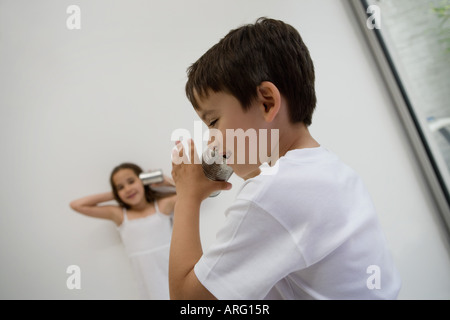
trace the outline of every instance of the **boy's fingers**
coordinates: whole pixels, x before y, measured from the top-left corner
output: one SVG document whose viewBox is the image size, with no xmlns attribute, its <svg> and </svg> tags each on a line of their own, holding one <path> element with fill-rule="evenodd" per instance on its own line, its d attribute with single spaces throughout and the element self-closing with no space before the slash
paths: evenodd
<svg viewBox="0 0 450 320">
<path fill-rule="evenodd" d="M 196 151 L 195 145 L 193 139 L 189 139 L 190 145 L 190 158 L 192 162 L 191 163 L 199 164 L 200 162 L 199 158 Z"/>
<path fill-rule="evenodd" d="M 219 190 L 230 190 L 232 188 L 232 184 L 228 182 L 224 181 L 217 181 L 217 185 L 221 187 L 220 188 Z"/>
<path fill-rule="evenodd" d="M 225 189 L 223 190 L 230 190 L 232 188 L 232 184 L 228 182 L 225 182 Z"/>
<path fill-rule="evenodd" d="M 190 163 L 184 148 L 183 144 L 180 142 L 178 142 L 177 145 L 177 149 L 179 150 L 179 154 L 183 164 L 189 164 Z"/>
<path fill-rule="evenodd" d="M 180 151 L 178 148 L 178 145 L 176 145 L 172 150 L 171 156 L 172 160 L 172 165 L 177 165 L 181 164 Z"/>
<path fill-rule="evenodd" d="M 180 141 L 176 141 L 176 144 L 172 151 L 172 164 L 174 165 L 178 165 L 182 163 L 189 163 L 186 155 L 185 155 L 183 146 L 181 142 Z"/>
</svg>

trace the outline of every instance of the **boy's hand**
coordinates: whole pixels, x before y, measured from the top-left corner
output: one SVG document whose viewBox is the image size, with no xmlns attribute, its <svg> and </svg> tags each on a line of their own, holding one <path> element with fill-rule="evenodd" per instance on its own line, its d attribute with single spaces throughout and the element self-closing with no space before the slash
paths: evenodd
<svg viewBox="0 0 450 320">
<path fill-rule="evenodd" d="M 207 178 L 204 173 L 201 165 L 201 161 L 198 157 L 193 140 L 189 138 L 190 154 L 190 158 L 189 160 L 183 147 L 180 141 L 176 141 L 176 148 L 172 153 L 172 176 L 174 180 L 176 188 L 176 191 L 179 197 L 184 197 L 195 200 L 200 202 L 207 198 L 212 192 L 220 190 L 227 190 L 231 189 L 231 183 L 223 181 L 213 181 Z"/>
</svg>

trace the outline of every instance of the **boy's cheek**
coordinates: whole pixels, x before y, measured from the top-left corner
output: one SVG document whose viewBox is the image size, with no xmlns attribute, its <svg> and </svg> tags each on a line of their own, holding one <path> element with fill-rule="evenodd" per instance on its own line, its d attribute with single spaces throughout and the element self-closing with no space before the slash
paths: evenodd
<svg viewBox="0 0 450 320">
<path fill-rule="evenodd" d="M 227 164 L 230 165 L 239 165 L 246 164 L 248 161 L 248 147 L 246 146 L 238 148 L 238 146 L 236 143 L 233 145 L 228 145 L 227 148 L 224 148 L 224 153 L 227 157 Z"/>
</svg>

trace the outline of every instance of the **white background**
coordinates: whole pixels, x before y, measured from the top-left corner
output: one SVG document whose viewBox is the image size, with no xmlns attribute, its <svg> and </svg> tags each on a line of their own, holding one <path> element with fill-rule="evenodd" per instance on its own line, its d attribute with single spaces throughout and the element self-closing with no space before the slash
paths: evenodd
<svg viewBox="0 0 450 320">
<path fill-rule="evenodd" d="M 263 16 L 281 19 L 297 28 L 310 50 L 316 69 L 318 103 L 311 130 L 314 137 L 323 145 L 337 154 L 360 174 L 371 193 L 403 282 L 399 299 L 450 299 L 450 264 L 448 242 L 437 209 L 387 90 L 346 1 L 330 0 L 236 0 L 218 1 L 204 0 L 126 1 L 74 0 L 34 1 L 0 0 L 0 205 L 0 299 L 134 299 L 138 297 L 130 266 L 113 223 L 80 215 L 69 208 L 70 201 L 89 194 L 111 190 L 107 181 L 113 167 L 124 161 L 136 162 L 145 169 L 160 168 L 170 175 L 171 132 L 180 127 L 193 132 L 196 115 L 185 96 L 186 68 L 232 29 Z M 202 240 L 205 248 L 211 243 L 224 218 L 222 213 L 231 202 L 242 181 L 232 176 L 233 189 L 203 203 L 201 217 Z M 75 4 L 81 7 L 81 30 L 67 30 L 67 6 Z M 81 290 L 68 290 L 66 268 L 73 263 L 81 268 Z"/>
</svg>

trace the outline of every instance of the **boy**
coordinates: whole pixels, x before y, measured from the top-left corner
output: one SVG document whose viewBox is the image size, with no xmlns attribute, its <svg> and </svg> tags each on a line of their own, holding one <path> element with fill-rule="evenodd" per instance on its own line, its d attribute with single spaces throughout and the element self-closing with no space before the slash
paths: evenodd
<svg viewBox="0 0 450 320">
<path fill-rule="evenodd" d="M 199 232 L 199 216 L 200 204 L 212 191 L 231 189 L 231 183 L 210 181 L 204 175 L 200 164 L 194 161 L 190 165 L 186 152 L 179 142 L 173 156 L 183 160 L 173 164 L 172 174 L 176 185 L 178 199 L 175 207 L 169 269 L 169 283 L 171 299 L 396 299 L 400 286 L 400 280 L 389 252 L 371 200 L 361 180 L 356 173 L 316 141 L 308 132 L 316 102 L 314 83 L 314 68 L 308 50 L 298 32 L 291 26 L 280 21 L 260 17 L 254 25 L 246 25 L 232 31 L 189 68 L 186 92 L 198 115 L 208 126 L 221 132 L 224 142 L 218 139 L 213 142 L 237 175 L 245 180 L 232 206 L 227 209 L 225 226 L 219 231 L 215 242 L 206 252 L 202 251 Z M 266 147 L 267 158 L 260 157 L 256 164 L 249 161 L 249 144 L 231 147 L 226 133 L 230 130 L 245 132 L 255 129 L 258 139 L 258 155 Z M 198 160 L 194 144 L 190 140 L 190 159 Z M 261 145 L 262 133 L 276 130 L 275 138 L 269 133 Z M 260 167 L 263 162 L 270 162 L 270 167 L 261 174 Z M 236 160 L 245 152 L 244 163 Z"/>
</svg>

